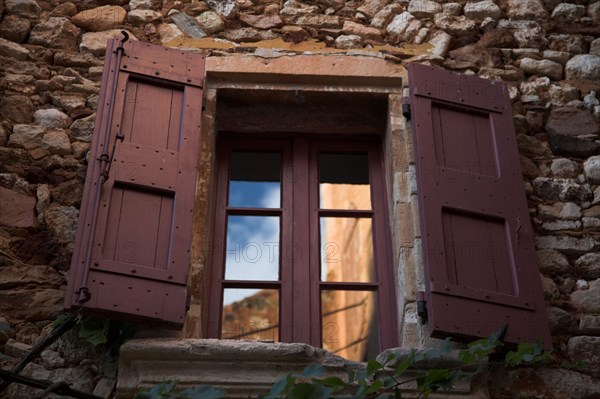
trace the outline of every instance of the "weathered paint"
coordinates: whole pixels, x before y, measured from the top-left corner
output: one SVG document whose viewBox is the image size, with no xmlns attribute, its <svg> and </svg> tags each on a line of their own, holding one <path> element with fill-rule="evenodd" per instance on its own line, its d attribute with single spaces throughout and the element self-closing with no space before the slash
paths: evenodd
<svg viewBox="0 0 600 399">
<path fill-rule="evenodd" d="M 551 343 L 528 210 L 524 192 L 508 91 L 505 84 L 450 72 L 412 63 L 409 68 L 410 98 L 417 170 L 426 282 L 428 293 L 428 324 L 434 336 L 486 337 L 507 323 L 506 342 L 531 342 L 540 337 L 547 348 Z"/>
<path fill-rule="evenodd" d="M 114 40 L 108 45 L 100 100 L 101 108 L 96 122 L 75 248 L 65 304 L 66 308 L 78 308 L 76 290 L 84 285 L 91 293 L 90 301 L 83 304 L 84 309 L 123 318 L 138 317 L 162 322 L 179 327 L 183 325 L 186 311 L 187 289 L 197 164 L 205 57 L 139 42 L 126 42 L 119 70 L 116 74 L 112 62 L 118 42 Z M 111 156 L 113 145 L 115 149 L 108 179 L 103 183 L 100 164 L 97 160 L 103 154 Z M 114 103 L 110 104 L 110 86 L 117 78 Z M 94 192 L 101 185 L 99 201 L 95 201 Z M 120 133 L 124 140 L 116 140 Z M 111 126 L 104 126 L 111 120 Z"/>
</svg>

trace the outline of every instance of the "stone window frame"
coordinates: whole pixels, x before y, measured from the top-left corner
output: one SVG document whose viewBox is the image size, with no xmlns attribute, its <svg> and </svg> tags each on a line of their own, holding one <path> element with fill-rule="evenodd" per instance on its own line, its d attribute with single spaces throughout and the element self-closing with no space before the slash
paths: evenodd
<svg viewBox="0 0 600 399">
<path fill-rule="evenodd" d="M 291 93 L 312 93 L 349 98 L 364 95 L 374 96 L 384 101 L 387 108 L 383 114 L 382 150 L 390 229 L 392 233 L 392 263 L 395 279 L 395 297 L 397 312 L 398 342 L 404 346 L 420 348 L 428 345 L 428 333 L 421 325 L 416 314 L 416 292 L 424 290 L 423 269 L 420 253 L 421 249 L 411 133 L 402 114 L 402 100 L 407 71 L 403 67 L 380 58 L 363 56 L 296 55 L 273 58 L 250 56 L 207 57 L 206 78 L 204 90 L 204 110 L 202 120 L 201 145 L 196 202 L 198 206 L 195 215 L 191 252 L 190 295 L 190 305 L 187 322 L 180 336 L 188 338 L 206 337 L 206 298 L 208 294 L 210 265 L 212 220 L 214 191 L 216 137 L 218 133 L 217 118 L 219 99 L 225 92 L 248 93 L 258 90 L 266 90 L 283 95 Z"/>
</svg>

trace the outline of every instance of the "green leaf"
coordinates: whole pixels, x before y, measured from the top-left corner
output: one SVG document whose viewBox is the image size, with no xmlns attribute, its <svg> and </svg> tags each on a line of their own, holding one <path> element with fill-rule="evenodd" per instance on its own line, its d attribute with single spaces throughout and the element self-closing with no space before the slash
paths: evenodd
<svg viewBox="0 0 600 399">
<path fill-rule="evenodd" d="M 158 395 L 164 395 L 172 393 L 176 386 L 179 385 L 179 381 L 173 381 L 169 382 L 163 382 L 157 386 L 157 389 Z"/>
<path fill-rule="evenodd" d="M 325 387 L 321 385 L 317 385 L 310 396 L 309 399 L 330 399 L 332 394 L 335 391 L 329 387 Z"/>
<path fill-rule="evenodd" d="M 447 369 L 432 369 L 423 373 L 423 375 L 417 378 L 417 390 L 426 397 L 433 392 L 440 388 L 446 387 L 447 388 L 452 386 L 458 374 Z"/>
<path fill-rule="evenodd" d="M 133 399 L 219 399 L 224 397 L 228 393 L 224 390 L 205 385 L 201 385 L 179 391 L 175 390 L 180 381 L 172 381 L 168 382 L 164 381 L 159 384 L 153 385 L 149 391 L 140 391 Z"/>
<path fill-rule="evenodd" d="M 326 370 L 325 369 L 322 365 L 315 363 L 310 363 L 304 370 L 302 376 L 304 378 L 311 378 L 320 376 L 324 374 Z"/>
<path fill-rule="evenodd" d="M 295 378 L 290 373 L 283 377 L 278 380 L 272 385 L 270 390 L 266 398 L 271 399 L 277 398 L 287 387 L 295 382 Z"/>
<path fill-rule="evenodd" d="M 400 388 L 396 388 L 394 391 L 394 399 L 402 399 L 402 394 Z"/>
<path fill-rule="evenodd" d="M 149 393 L 150 395 L 155 397 L 161 394 L 161 392 L 165 383 L 163 382 L 164 383 L 154 385 L 150 390 Z"/>
<path fill-rule="evenodd" d="M 446 338 L 445 338 L 441 345 L 440 349 L 440 353 L 442 354 L 446 354 L 450 352 L 451 348 L 451 339 L 452 338 L 448 337 Z"/>
<path fill-rule="evenodd" d="M 535 343 L 521 343 L 517 346 L 517 350 L 507 353 L 505 357 L 505 364 L 512 367 L 524 364 L 532 364 L 546 360 L 550 357 L 550 351 L 543 351 L 543 347 L 541 340 L 537 339 Z"/>
<path fill-rule="evenodd" d="M 337 387 L 344 388 L 349 386 L 349 384 L 343 381 L 341 378 L 333 376 L 334 377 L 329 377 L 322 379 L 313 379 L 313 381 L 317 382 L 325 386 L 330 387 Z"/>
<path fill-rule="evenodd" d="M 427 353 L 425 352 L 420 351 L 416 353 L 415 354 L 415 362 L 419 362 L 427 359 Z"/>
<path fill-rule="evenodd" d="M 348 382 L 350 383 L 354 383 L 352 382 L 356 381 L 357 375 L 356 371 L 353 369 L 349 369 L 348 372 Z"/>
<path fill-rule="evenodd" d="M 52 324 L 53 328 L 56 328 L 65 324 L 67 320 L 71 317 L 71 314 L 67 313 L 63 313 L 59 315 L 58 315 L 56 319 L 54 320 Z M 77 321 L 78 324 L 81 320 L 81 316 L 78 316 Z"/>
<path fill-rule="evenodd" d="M 386 365 L 391 362 L 397 360 L 398 356 L 398 354 L 394 352 L 390 352 L 386 357 L 385 363 Z"/>
<path fill-rule="evenodd" d="M 383 368 L 383 365 L 378 362 L 374 360 L 369 360 L 367 366 L 367 375 L 369 376 L 373 376 L 375 373 Z"/>
<path fill-rule="evenodd" d="M 312 393 L 313 389 L 312 384 L 306 383 L 295 384 L 292 390 L 293 397 L 297 399 L 304 399 L 309 398 Z"/>
<path fill-rule="evenodd" d="M 415 351 L 412 351 L 410 355 L 405 359 L 397 364 L 395 369 L 394 372 L 394 376 L 398 377 L 402 375 L 413 363 L 415 358 Z"/>
<path fill-rule="evenodd" d="M 79 333 L 79 337 L 83 340 L 95 346 L 106 343 L 107 341 L 106 334 L 107 336 L 109 325 L 109 319 L 91 318 L 87 318 L 83 320 L 80 326 Z"/>
<path fill-rule="evenodd" d="M 362 369 L 358 371 L 356 375 L 356 380 L 361 381 L 365 380 L 367 377 L 367 370 L 363 369 Z"/>
<path fill-rule="evenodd" d="M 85 341 L 95 346 L 103 344 L 107 342 L 106 336 L 100 331 L 88 331 L 80 333 L 80 338 L 81 338 Z"/>
<path fill-rule="evenodd" d="M 419 362 L 424 360 L 428 360 L 433 358 L 437 358 L 441 355 L 440 351 L 434 348 L 430 348 L 428 349 L 423 351 L 419 351 L 415 353 L 415 362 Z"/>
<path fill-rule="evenodd" d="M 467 365 L 472 364 L 478 361 L 483 360 L 492 353 L 494 352 L 499 343 L 495 338 L 490 337 L 489 339 L 481 339 L 473 342 L 469 344 L 467 349 L 459 352 L 459 359 Z"/>
<path fill-rule="evenodd" d="M 193 388 L 189 388 L 182 391 L 180 394 L 181 397 L 187 399 L 219 399 L 224 397 L 227 393 L 224 389 L 219 389 L 204 385 L 200 385 Z"/>
<path fill-rule="evenodd" d="M 384 386 L 384 387 L 388 388 L 392 387 L 396 385 L 396 381 L 395 379 L 391 377 L 386 375 L 382 379 Z"/>
<path fill-rule="evenodd" d="M 383 381 L 379 380 L 376 380 L 369 386 L 365 392 L 367 394 L 376 392 L 384 386 Z"/>
<path fill-rule="evenodd" d="M 431 369 L 430 371 L 429 369 L 425 378 L 425 383 L 429 385 L 436 385 L 442 382 L 448 381 L 452 377 L 452 373 L 447 369 Z"/>
<path fill-rule="evenodd" d="M 361 384 L 361 386 L 357 389 L 355 393 L 353 394 L 352 399 L 355 399 L 364 398 L 366 387 L 365 386 Z"/>
<path fill-rule="evenodd" d="M 136 394 L 135 399 L 163 399 L 164 395 L 172 392 L 172 391 L 179 382 L 175 381 L 167 382 L 164 381 L 159 384 L 155 384 L 148 390 L 144 390 Z"/>
</svg>

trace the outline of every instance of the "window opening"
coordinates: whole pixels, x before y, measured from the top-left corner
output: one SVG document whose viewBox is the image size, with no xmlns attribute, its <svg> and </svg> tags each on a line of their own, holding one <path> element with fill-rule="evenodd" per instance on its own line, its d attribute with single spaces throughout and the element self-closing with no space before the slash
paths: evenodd
<svg viewBox="0 0 600 399">
<path fill-rule="evenodd" d="M 227 339 L 249 339 L 310 343 L 352 360 L 360 361 L 375 356 L 382 348 L 396 345 L 395 307 L 390 259 L 389 237 L 380 153 L 377 140 L 322 140 L 306 136 L 265 141 L 230 138 L 220 139 L 218 146 L 217 202 L 218 206 L 215 218 L 215 251 L 209 311 L 208 337 Z"/>
</svg>

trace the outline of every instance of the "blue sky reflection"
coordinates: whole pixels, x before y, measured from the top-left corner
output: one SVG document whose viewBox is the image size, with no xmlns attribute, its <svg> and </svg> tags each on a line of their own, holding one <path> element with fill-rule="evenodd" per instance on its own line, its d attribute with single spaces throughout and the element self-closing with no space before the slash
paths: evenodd
<svg viewBox="0 0 600 399">
<path fill-rule="evenodd" d="M 230 280 L 263 280 L 273 281 L 279 279 L 279 269 L 280 229 L 278 216 L 232 216 L 228 217 L 226 252 L 225 279 Z M 229 296 L 225 305 L 241 299 L 242 297 Z M 243 294 L 248 295 L 248 290 L 244 290 Z"/>
</svg>

